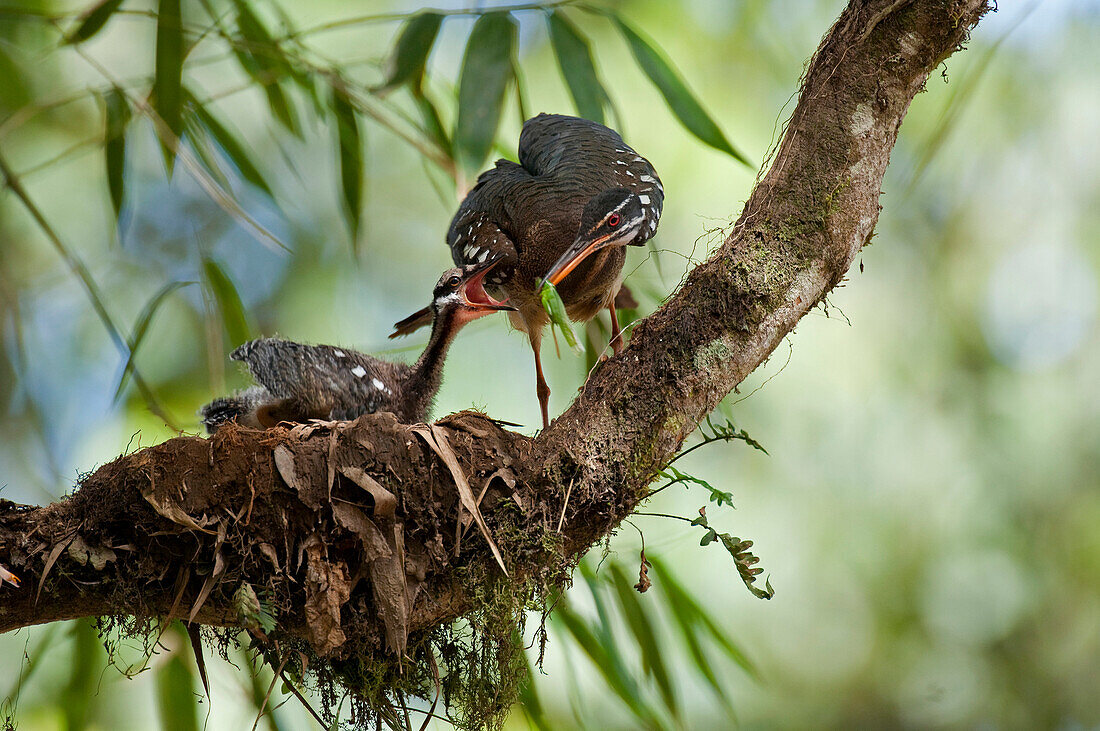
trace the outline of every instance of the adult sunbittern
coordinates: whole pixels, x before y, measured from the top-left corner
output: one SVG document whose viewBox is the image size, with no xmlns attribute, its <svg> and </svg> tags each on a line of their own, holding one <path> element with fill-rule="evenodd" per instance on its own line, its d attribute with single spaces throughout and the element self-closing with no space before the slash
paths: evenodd
<svg viewBox="0 0 1100 731">
<path fill-rule="evenodd" d="M 282 421 L 301 422 L 311 419 L 353 419 L 365 413 L 389 411 L 405 424 L 424 421 L 441 383 L 443 363 L 450 343 L 464 324 L 492 312 L 514 309 L 490 297 L 483 287 L 485 275 L 499 263 L 491 260 L 446 271 L 437 283 L 428 312 L 434 323 L 428 345 L 414 365 L 394 363 L 348 349 L 325 345 L 308 345 L 276 338 L 262 338 L 243 344 L 230 357 L 246 363 L 258 385 L 231 396 L 217 399 L 203 407 L 200 415 L 210 433 L 230 419 L 255 428 L 267 428 Z"/>
<path fill-rule="evenodd" d="M 454 261 L 460 265 L 500 258 L 500 264 L 486 281 L 490 291 L 499 292 L 516 308 L 510 315 L 513 326 L 527 333 L 534 353 L 538 396 L 544 427 L 548 426 L 548 388 L 541 365 L 540 350 L 543 328 L 550 322 L 538 294 L 544 279 L 556 285 L 570 319 L 585 322 L 607 307 L 611 320 L 611 345 L 616 354 L 623 348 L 614 302 L 621 285 L 626 245 L 641 245 L 655 233 L 663 206 L 664 189 L 652 164 L 625 144 L 617 132 L 594 122 L 569 116 L 541 114 L 524 123 L 518 146 L 519 164 L 499 159 L 493 168 L 481 174 L 453 217 L 447 237 Z M 403 334 L 428 321 L 424 311 L 404 322 L 413 323 L 390 336 Z"/>
</svg>

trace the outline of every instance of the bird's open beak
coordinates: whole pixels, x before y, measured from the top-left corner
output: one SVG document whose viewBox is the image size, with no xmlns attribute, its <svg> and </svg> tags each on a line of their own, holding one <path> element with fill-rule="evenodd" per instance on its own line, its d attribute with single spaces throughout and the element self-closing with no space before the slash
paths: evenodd
<svg viewBox="0 0 1100 731">
<path fill-rule="evenodd" d="M 612 232 L 590 241 L 579 238 L 565 251 L 545 276 L 544 280 L 549 282 L 555 286 L 586 258 L 605 246 L 612 237 Z"/>
<path fill-rule="evenodd" d="M 516 308 L 506 304 L 506 301 L 498 301 L 491 297 L 484 289 L 484 276 L 495 267 L 499 260 L 490 261 L 484 268 L 477 271 L 467 280 L 461 291 L 464 300 L 468 308 L 487 311 L 515 311 Z"/>
</svg>

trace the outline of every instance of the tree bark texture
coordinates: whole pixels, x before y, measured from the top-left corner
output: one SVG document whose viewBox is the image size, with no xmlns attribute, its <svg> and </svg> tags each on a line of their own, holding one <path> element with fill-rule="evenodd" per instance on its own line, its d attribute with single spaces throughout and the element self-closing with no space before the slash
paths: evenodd
<svg viewBox="0 0 1100 731">
<path fill-rule="evenodd" d="M 317 656 L 339 662 L 367 652 L 404 656 L 411 637 L 453 621 L 486 602 L 486 588 L 502 580 L 564 584 L 580 556 L 634 510 L 657 475 L 711 410 L 771 354 L 785 336 L 843 277 L 878 222 L 880 186 L 904 114 L 932 71 L 963 43 L 988 6 L 985 0 L 853 0 L 823 40 L 805 74 L 801 94 L 775 153 L 730 234 L 663 307 L 635 327 L 629 347 L 594 370 L 572 407 L 534 439 L 505 430 L 483 415 L 465 411 L 429 426 L 402 425 L 384 413 L 349 422 L 255 431 L 229 427 L 210 439 L 183 436 L 120 458 L 87 477 L 70 499 L 35 508 L 0 501 L 0 562 L 24 579 L 21 588 L 0 588 L 0 631 L 76 617 L 107 615 L 172 616 L 224 627 L 256 626 L 236 591 L 247 583 L 279 609 L 277 635 L 308 641 Z"/>
</svg>

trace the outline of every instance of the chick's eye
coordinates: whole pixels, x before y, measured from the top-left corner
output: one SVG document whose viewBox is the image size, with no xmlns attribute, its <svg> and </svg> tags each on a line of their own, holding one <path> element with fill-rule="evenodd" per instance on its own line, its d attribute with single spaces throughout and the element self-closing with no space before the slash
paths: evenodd
<svg viewBox="0 0 1100 731">
<path fill-rule="evenodd" d="M 611 214 L 607 220 L 608 225 L 613 228 L 618 226 L 621 222 L 621 218 L 619 214 Z"/>
<path fill-rule="evenodd" d="M 453 275 L 448 279 L 447 284 L 451 287 L 456 287 L 461 283 L 461 279 L 458 275 Z"/>
</svg>

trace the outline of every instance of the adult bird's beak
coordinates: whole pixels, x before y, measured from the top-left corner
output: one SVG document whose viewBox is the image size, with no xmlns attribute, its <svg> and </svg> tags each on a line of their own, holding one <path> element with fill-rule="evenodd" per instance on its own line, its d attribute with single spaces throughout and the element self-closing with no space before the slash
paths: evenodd
<svg viewBox="0 0 1100 731">
<path fill-rule="evenodd" d="M 466 281 L 462 288 L 461 293 L 467 307 L 474 310 L 491 311 L 516 311 L 515 307 L 505 304 L 506 301 L 498 301 L 491 297 L 484 289 L 484 277 L 490 271 L 501 261 L 497 259 L 488 262 L 482 267 L 474 271 Z"/>
<path fill-rule="evenodd" d="M 595 238 L 579 237 L 573 243 L 554 264 L 543 279 L 555 286 L 586 258 L 602 248 L 614 237 L 616 233 L 606 233 Z"/>
</svg>

